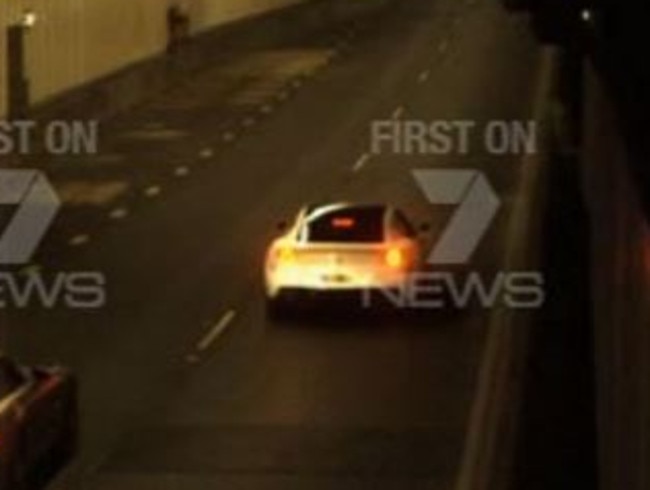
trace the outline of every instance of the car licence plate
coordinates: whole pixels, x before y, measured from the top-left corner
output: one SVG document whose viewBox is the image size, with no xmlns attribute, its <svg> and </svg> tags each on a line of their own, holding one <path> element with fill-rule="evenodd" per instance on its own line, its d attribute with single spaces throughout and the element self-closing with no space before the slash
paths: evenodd
<svg viewBox="0 0 650 490">
<path fill-rule="evenodd" d="M 322 277 L 323 281 L 327 283 L 336 284 L 340 284 L 345 283 L 349 281 L 349 277 L 345 274 L 339 273 L 335 273 L 331 274 L 324 274 Z"/>
</svg>

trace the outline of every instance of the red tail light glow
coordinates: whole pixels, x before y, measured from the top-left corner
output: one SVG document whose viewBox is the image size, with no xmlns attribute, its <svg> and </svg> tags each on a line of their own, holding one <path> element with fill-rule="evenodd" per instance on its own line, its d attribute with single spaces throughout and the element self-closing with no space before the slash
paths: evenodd
<svg viewBox="0 0 650 490">
<path fill-rule="evenodd" d="M 401 249 L 395 247 L 391 247 L 386 251 L 384 259 L 387 266 L 394 269 L 400 269 L 404 267 L 406 262 L 404 254 Z"/>
<path fill-rule="evenodd" d="M 332 220 L 332 225 L 334 228 L 341 229 L 349 229 L 354 227 L 355 225 L 355 221 L 353 218 L 347 217 L 337 217 Z"/>
<path fill-rule="evenodd" d="M 287 246 L 282 246 L 277 248 L 275 256 L 277 264 L 285 264 L 289 263 L 293 261 L 295 257 L 295 252 L 291 247 Z"/>
</svg>

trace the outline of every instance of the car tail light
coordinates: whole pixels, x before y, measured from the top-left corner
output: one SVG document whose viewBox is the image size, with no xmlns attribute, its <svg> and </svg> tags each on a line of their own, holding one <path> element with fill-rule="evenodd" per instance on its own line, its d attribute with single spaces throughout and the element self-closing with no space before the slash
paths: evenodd
<svg viewBox="0 0 650 490">
<path fill-rule="evenodd" d="M 276 251 L 275 258 L 277 264 L 285 264 L 293 262 L 295 258 L 295 253 L 294 249 L 288 246 L 280 246 Z"/>
<path fill-rule="evenodd" d="M 401 269 L 405 267 L 406 261 L 405 255 L 401 249 L 396 247 L 391 247 L 385 252 L 384 261 L 387 266 L 393 269 Z"/>
</svg>

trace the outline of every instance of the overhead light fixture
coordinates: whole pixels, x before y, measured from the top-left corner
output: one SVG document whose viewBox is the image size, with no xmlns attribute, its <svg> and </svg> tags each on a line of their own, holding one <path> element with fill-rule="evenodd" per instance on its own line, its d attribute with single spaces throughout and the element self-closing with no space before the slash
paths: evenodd
<svg viewBox="0 0 650 490">
<path fill-rule="evenodd" d="M 22 15 L 21 22 L 22 27 L 28 29 L 32 28 L 36 23 L 37 21 L 37 14 L 32 10 L 25 10 Z"/>
</svg>

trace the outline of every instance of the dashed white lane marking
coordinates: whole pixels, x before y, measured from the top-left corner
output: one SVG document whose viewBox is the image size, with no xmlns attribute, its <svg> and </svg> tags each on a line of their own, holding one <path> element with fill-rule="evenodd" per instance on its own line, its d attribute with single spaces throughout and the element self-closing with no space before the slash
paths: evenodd
<svg viewBox="0 0 650 490">
<path fill-rule="evenodd" d="M 145 189 L 144 193 L 146 197 L 155 197 L 159 195 L 160 195 L 162 190 L 160 186 L 152 185 L 154 186 L 150 186 Z"/>
<path fill-rule="evenodd" d="M 289 93 L 286 91 L 282 91 L 278 93 L 276 97 L 279 101 L 284 101 L 288 99 L 289 97 Z"/>
<path fill-rule="evenodd" d="M 122 208 L 117 208 L 113 210 L 110 212 L 109 217 L 114 220 L 118 220 L 123 219 L 128 216 L 129 212 L 127 208 L 121 207 Z"/>
<path fill-rule="evenodd" d="M 446 40 L 441 42 L 438 48 L 438 51 L 441 53 L 445 53 L 448 49 L 448 40 L 447 42 Z"/>
<path fill-rule="evenodd" d="M 68 242 L 70 246 L 81 246 L 86 244 L 90 241 L 90 237 L 88 235 L 84 234 L 80 234 L 71 238 Z"/>
<path fill-rule="evenodd" d="M 293 88 L 297 88 L 301 87 L 303 83 L 302 80 L 298 79 L 294 79 L 291 83 L 291 85 Z"/>
<path fill-rule="evenodd" d="M 393 118 L 391 119 L 400 119 L 403 115 L 405 110 L 403 106 L 398 106 L 393 112 L 391 117 Z"/>
<path fill-rule="evenodd" d="M 261 113 L 266 114 L 271 114 L 273 111 L 273 106 L 270 104 L 266 104 L 262 106 L 261 105 L 260 111 Z"/>
<path fill-rule="evenodd" d="M 180 177 L 184 177 L 188 175 L 189 175 L 189 168 L 185 166 L 180 166 L 176 168 L 175 167 L 174 174 L 175 176 Z"/>
<path fill-rule="evenodd" d="M 428 70 L 424 70 L 426 71 L 421 72 L 418 78 L 419 83 L 423 83 L 429 80 L 430 75 L 430 71 Z"/>
<path fill-rule="evenodd" d="M 225 142 L 230 142 L 234 141 L 236 137 L 234 133 L 230 131 L 227 131 L 222 134 L 222 140 Z"/>
<path fill-rule="evenodd" d="M 255 118 L 251 116 L 244 118 L 242 122 L 242 126 L 247 127 L 247 128 L 250 127 L 254 126 L 256 122 Z"/>
<path fill-rule="evenodd" d="M 165 125 L 163 122 L 155 121 L 150 121 L 152 122 L 145 123 L 143 126 L 144 129 L 151 130 L 158 130 L 165 129 Z"/>
<path fill-rule="evenodd" d="M 372 156 L 368 153 L 364 153 L 364 154 L 360 156 L 353 166 L 353 170 L 354 172 L 358 172 L 367 164 L 371 157 Z"/>
<path fill-rule="evenodd" d="M 196 350 L 200 352 L 206 351 L 210 346 L 214 344 L 225 331 L 235 318 L 236 314 L 236 310 L 228 310 L 221 318 L 206 334 L 199 342 L 196 346 Z"/>
<path fill-rule="evenodd" d="M 213 157 L 214 155 L 214 151 L 212 148 L 206 147 L 199 152 L 199 157 L 203 159 L 208 159 Z"/>
<path fill-rule="evenodd" d="M 75 206 L 79 205 L 84 206 L 90 205 L 94 207 L 107 205 L 112 202 L 120 196 L 127 192 L 131 184 L 126 180 L 108 180 L 100 182 L 89 180 L 75 180 L 77 179 L 64 182 L 57 186 L 57 193 L 59 197 L 65 204 Z"/>
<path fill-rule="evenodd" d="M 19 274 L 22 276 L 28 276 L 40 272 L 42 268 L 41 265 L 37 264 L 30 264 L 20 269 Z"/>
</svg>

